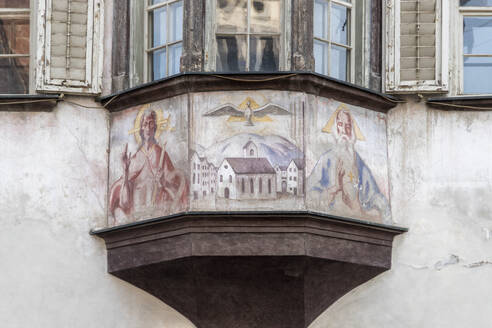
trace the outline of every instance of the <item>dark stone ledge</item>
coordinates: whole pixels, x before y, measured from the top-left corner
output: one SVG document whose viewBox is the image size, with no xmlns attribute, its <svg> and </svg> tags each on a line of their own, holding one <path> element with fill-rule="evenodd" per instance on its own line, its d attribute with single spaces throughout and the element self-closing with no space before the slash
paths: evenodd
<svg viewBox="0 0 492 328">
<path fill-rule="evenodd" d="M 391 265 L 392 239 L 407 229 L 305 212 L 188 213 L 115 228 L 106 229 L 90 232 L 105 239 L 108 256 L 108 272 L 154 295 L 186 316 L 198 327 L 280 327 L 285 328 L 306 327 L 330 305 L 350 290 L 389 269 Z"/>
<path fill-rule="evenodd" d="M 45 112 L 53 110 L 57 103 L 60 99 L 60 95 L 46 95 L 24 94 L 0 94 L 0 111 L 36 111 Z"/>
<path fill-rule="evenodd" d="M 112 112 L 119 111 L 129 107 L 188 93 L 200 92 L 246 90 L 275 90 L 304 92 L 309 94 L 332 98 L 336 100 L 381 112 L 386 112 L 395 106 L 397 99 L 393 97 L 343 81 L 327 77 L 319 74 L 308 72 L 291 72 L 257 73 L 251 72 L 247 73 L 184 73 L 148 83 L 110 95 L 98 98 L 101 103 Z"/>
<path fill-rule="evenodd" d="M 436 97 L 427 99 L 427 104 L 431 107 L 444 110 L 477 111 L 492 111 L 492 96 L 460 96 L 458 97 Z"/>
</svg>

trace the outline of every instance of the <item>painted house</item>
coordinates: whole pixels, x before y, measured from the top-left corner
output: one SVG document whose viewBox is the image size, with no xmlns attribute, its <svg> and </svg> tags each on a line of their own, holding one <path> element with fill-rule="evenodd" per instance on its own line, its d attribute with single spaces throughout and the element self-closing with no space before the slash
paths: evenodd
<svg viewBox="0 0 492 328">
<path fill-rule="evenodd" d="M 286 170 L 287 178 L 287 192 L 296 196 L 300 196 L 304 194 L 304 161 L 301 159 L 293 159 L 289 164 Z"/>
<path fill-rule="evenodd" d="M 194 152 L 191 159 L 190 180 L 190 190 L 192 199 L 202 199 L 208 196 L 214 196 L 217 189 L 216 184 L 217 170 L 215 166 L 211 163 L 204 157 L 200 157 L 198 153 Z"/>
<path fill-rule="evenodd" d="M 287 193 L 288 187 L 288 182 L 287 184 L 288 179 L 287 172 L 287 166 L 280 165 L 276 165 L 275 168 L 276 174 L 276 178 L 277 192 L 280 193 Z"/>
<path fill-rule="evenodd" d="M 219 168 L 218 173 L 218 192 L 217 196 L 228 199 L 245 200 L 276 199 L 276 173 L 269 161 L 265 158 L 225 158 Z"/>
</svg>

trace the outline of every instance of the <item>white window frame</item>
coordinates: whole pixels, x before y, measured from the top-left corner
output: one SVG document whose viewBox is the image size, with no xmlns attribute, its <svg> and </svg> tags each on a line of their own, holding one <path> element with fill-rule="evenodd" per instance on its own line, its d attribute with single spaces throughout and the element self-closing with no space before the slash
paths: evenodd
<svg viewBox="0 0 492 328">
<path fill-rule="evenodd" d="M 0 8 L 0 15 L 15 15 L 24 16 L 21 14 L 25 13 L 29 20 L 29 30 L 30 34 L 29 39 L 29 54 L 0 54 L 0 58 L 29 57 L 29 74 L 28 89 L 26 94 L 30 94 L 34 91 L 33 81 L 34 55 L 33 56 L 35 47 L 34 43 L 35 39 L 34 35 L 36 30 L 35 27 L 36 23 L 35 16 L 36 18 L 35 12 L 36 13 L 35 7 L 36 1 L 30 0 L 29 3 L 30 8 Z"/>
<path fill-rule="evenodd" d="M 472 96 L 489 95 L 491 94 L 464 93 L 464 59 L 463 46 L 464 38 L 463 23 L 464 17 L 473 17 L 488 16 L 492 16 L 492 7 L 461 7 L 459 4 L 459 0 L 456 0 L 457 9 L 456 10 L 458 18 L 457 21 L 458 21 L 456 34 L 458 35 L 456 47 L 456 56 L 457 60 L 456 71 L 456 76 L 457 92 L 459 95 Z M 482 57 L 492 57 L 492 54 L 488 55 Z"/>
<path fill-rule="evenodd" d="M 314 48 L 314 39 L 328 44 L 328 74 L 326 75 L 331 77 L 330 73 L 331 55 L 331 46 L 332 44 L 349 50 L 350 55 L 346 58 L 350 61 L 347 66 L 347 82 L 354 82 L 355 78 L 355 41 L 355 30 L 356 5 L 355 0 L 352 0 L 349 4 L 349 2 L 340 1 L 336 0 L 320 0 L 329 4 L 328 8 L 328 35 L 329 39 L 327 40 L 313 36 L 313 50 Z M 341 44 L 331 41 L 331 32 L 330 28 L 331 26 L 330 22 L 331 16 L 331 3 L 343 6 L 350 9 L 350 19 L 349 26 L 350 32 L 348 36 L 349 38 L 349 46 Z M 314 29 L 314 14 L 313 16 L 313 31 Z M 313 54 L 314 57 L 314 51 Z"/>
<path fill-rule="evenodd" d="M 206 0 L 206 12 L 205 19 L 206 17 L 205 38 L 205 66 L 204 64 L 205 71 L 216 71 L 217 42 L 216 41 L 217 28 L 216 17 L 216 4 L 217 0 Z M 279 66 L 279 71 L 286 71 L 290 70 L 291 64 L 290 56 L 291 52 L 290 44 L 291 34 L 291 25 L 290 21 L 291 15 L 291 0 L 283 0 L 282 16 L 280 23 L 280 35 Z M 249 63 L 249 52 L 248 54 L 247 62 Z M 252 33 L 255 34 L 264 34 L 262 33 Z M 243 33 L 235 33 L 236 35 Z M 270 33 L 264 33 L 265 35 Z"/>
<path fill-rule="evenodd" d="M 36 90 L 42 92 L 63 92 L 77 94 L 100 94 L 102 86 L 104 25 L 104 11 L 103 0 L 88 0 L 87 23 L 87 42 L 85 64 L 86 73 L 84 81 L 62 79 L 53 79 L 50 77 L 51 57 L 52 2 L 58 0 L 38 0 L 37 14 L 36 75 Z"/>
<path fill-rule="evenodd" d="M 183 6 L 183 17 L 182 21 L 184 25 L 185 13 L 184 0 L 168 0 L 154 5 L 150 5 L 150 0 L 142 0 L 145 1 L 144 18 L 144 67 L 144 78 L 146 82 L 154 81 L 153 74 L 153 67 L 151 67 L 153 62 L 150 58 L 153 52 L 166 48 L 166 74 L 163 78 L 170 76 L 169 71 L 169 47 L 176 44 L 181 43 L 184 48 L 183 38 L 180 40 L 169 42 L 169 35 L 166 35 L 166 43 L 156 47 L 150 47 L 151 43 L 151 39 L 153 31 L 152 26 L 150 26 L 150 21 L 149 17 L 154 10 L 164 7 L 166 7 L 166 33 L 169 33 L 171 25 L 169 7 L 173 4 L 181 1 Z M 182 29 L 183 37 L 184 35 L 184 29 Z"/>
<path fill-rule="evenodd" d="M 437 18 L 436 31 L 436 48 L 435 52 L 436 56 L 435 79 L 431 80 L 401 81 L 400 78 L 400 0 L 386 0 L 384 7 L 383 22 L 383 27 L 385 31 L 383 39 L 383 49 L 385 60 L 385 65 L 383 65 L 383 84 L 387 93 L 439 92 L 447 92 L 449 87 L 448 83 L 449 39 L 449 3 L 452 0 L 436 0 L 436 14 Z"/>
</svg>

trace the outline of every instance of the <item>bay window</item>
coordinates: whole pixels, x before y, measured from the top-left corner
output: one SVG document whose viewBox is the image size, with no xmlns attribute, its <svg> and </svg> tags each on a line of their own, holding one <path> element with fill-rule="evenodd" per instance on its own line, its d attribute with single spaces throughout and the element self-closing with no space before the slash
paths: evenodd
<svg viewBox="0 0 492 328">
<path fill-rule="evenodd" d="M 314 19 L 313 23 L 314 35 L 314 47 L 315 71 L 318 73 L 330 76 L 338 79 L 347 81 L 351 80 L 351 64 L 353 61 L 353 46 L 352 25 L 352 5 L 351 1 L 335 0 L 315 0 L 314 5 Z"/>
<path fill-rule="evenodd" d="M 22 94 L 29 93 L 29 72 L 30 50 L 30 0 L 0 0 L 0 74 L 2 77 L 0 80 L 0 94 Z"/>
<path fill-rule="evenodd" d="M 489 77 L 492 76 L 492 0 L 460 0 L 460 15 L 462 22 L 462 66 L 462 84 L 461 89 L 463 94 L 492 94 L 492 84 Z"/>
</svg>

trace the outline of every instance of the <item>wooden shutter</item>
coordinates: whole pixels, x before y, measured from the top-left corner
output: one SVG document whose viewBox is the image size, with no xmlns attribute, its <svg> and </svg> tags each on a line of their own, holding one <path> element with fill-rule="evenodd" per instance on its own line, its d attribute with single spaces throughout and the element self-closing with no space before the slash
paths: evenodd
<svg viewBox="0 0 492 328">
<path fill-rule="evenodd" d="M 386 22 L 386 66 L 385 83 L 387 92 L 443 92 L 447 90 L 447 51 L 443 51 L 443 46 L 447 44 L 447 33 L 448 29 L 445 23 L 447 19 L 446 0 L 388 0 L 385 14 Z"/>
<path fill-rule="evenodd" d="M 39 24 L 38 53 L 37 90 L 51 92 L 84 93 L 96 94 L 100 92 L 102 68 L 102 38 L 103 32 L 102 21 L 102 0 L 40 0 L 39 7 Z"/>
</svg>

